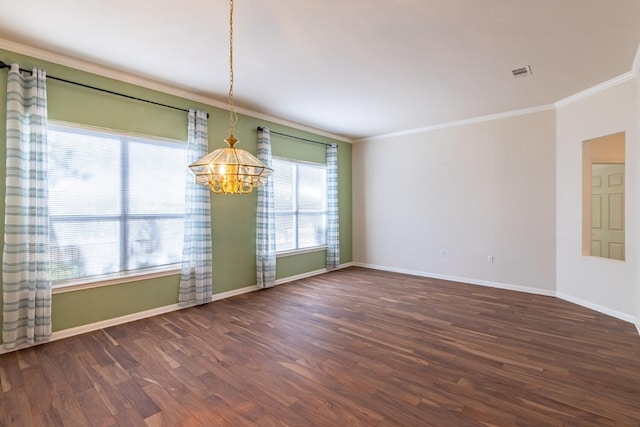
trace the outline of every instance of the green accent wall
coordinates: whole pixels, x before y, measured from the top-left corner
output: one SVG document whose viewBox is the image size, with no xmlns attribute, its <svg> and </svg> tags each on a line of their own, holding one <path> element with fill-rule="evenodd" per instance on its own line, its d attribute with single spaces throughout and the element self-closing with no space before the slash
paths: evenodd
<svg viewBox="0 0 640 427">
<path fill-rule="evenodd" d="M 49 121 L 60 121 L 187 141 L 187 113 L 92 90 L 67 83 L 47 79 Z M 52 304 L 53 331 L 59 331 L 178 303 L 179 274 L 160 278 L 141 280 L 83 290 L 54 294 Z M 257 194 L 245 195 L 211 195 L 213 259 L 213 289 L 216 294 L 255 285 L 255 221 Z M 209 112 L 209 151 L 225 146 L 223 140 L 227 135 L 228 114 L 226 110 L 197 102 L 0 49 L 0 59 L 8 64 L 16 62 L 27 69 L 37 66 L 45 69 L 49 75 L 181 108 L 198 108 Z M 321 142 L 338 144 L 338 158 L 341 264 L 352 262 L 351 144 L 248 116 L 240 115 L 235 134 L 240 141 L 237 146 L 255 154 L 257 145 L 257 126 L 265 126 L 275 131 Z M 272 147 L 274 156 L 321 163 L 325 163 L 325 150 L 323 146 L 273 134 Z M 277 258 L 277 278 L 281 279 L 323 269 L 326 251 Z M 6 147 L 6 69 L 0 72 L 0 138 Z M 6 149 L 0 150 L 1 175 L 0 180 L 0 208 L 4 213 Z M 0 233 L 4 236 L 4 215 L 1 216 Z"/>
</svg>

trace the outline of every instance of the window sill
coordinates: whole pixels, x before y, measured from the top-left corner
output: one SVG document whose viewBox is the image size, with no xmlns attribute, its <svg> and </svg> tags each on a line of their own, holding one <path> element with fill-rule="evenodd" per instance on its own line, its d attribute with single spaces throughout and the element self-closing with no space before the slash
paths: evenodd
<svg viewBox="0 0 640 427">
<path fill-rule="evenodd" d="M 327 249 L 327 245 L 321 245 L 323 246 L 319 246 L 308 248 L 302 249 L 298 249 L 286 251 L 277 252 L 276 254 L 276 258 L 286 257 L 295 255 L 299 255 L 309 253 L 324 251 Z"/>
<path fill-rule="evenodd" d="M 144 280 L 180 274 L 180 269 L 173 266 L 169 267 L 148 269 L 134 273 L 120 273 L 116 274 L 75 279 L 60 281 L 53 285 L 52 294 L 57 294 L 95 288 Z"/>
</svg>

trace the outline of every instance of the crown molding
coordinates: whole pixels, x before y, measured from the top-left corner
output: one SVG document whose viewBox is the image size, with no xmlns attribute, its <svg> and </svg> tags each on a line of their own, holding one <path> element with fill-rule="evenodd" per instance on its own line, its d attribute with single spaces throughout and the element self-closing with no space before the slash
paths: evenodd
<svg viewBox="0 0 640 427">
<path fill-rule="evenodd" d="M 552 104 L 529 108 L 491 115 L 484 116 L 423 127 L 363 138 L 354 140 L 353 143 L 369 142 L 409 135 L 429 132 L 454 127 L 506 118 L 535 113 L 541 111 L 554 110 L 565 106 L 593 95 L 610 88 L 631 80 L 637 77 L 640 71 L 640 44 L 633 63 L 632 70 L 628 72 L 592 87 L 560 100 Z"/>
<path fill-rule="evenodd" d="M 634 79 L 637 75 L 637 71 L 630 71 L 626 73 L 594 86 L 558 101 L 554 104 L 556 108 L 560 108 L 589 97 L 605 90 Z"/>
<path fill-rule="evenodd" d="M 621 75 L 570 96 L 558 101 L 554 104 L 556 108 L 560 108 L 593 95 L 610 88 L 633 79 L 637 77 L 640 69 L 640 45 L 639 45 L 630 71 Z"/>
<path fill-rule="evenodd" d="M 196 94 L 186 90 L 104 66 L 31 46 L 0 38 L 0 48 L 13 52 L 93 74 L 131 84 L 218 108 L 228 110 L 228 103 L 209 97 Z M 353 143 L 352 139 L 277 117 L 236 106 L 237 112 L 251 117 L 281 125 L 344 142 Z"/>
<path fill-rule="evenodd" d="M 369 142 L 409 135 L 430 132 L 455 127 L 508 118 L 545 111 L 552 110 L 556 107 L 550 104 L 529 108 L 494 114 L 456 121 L 412 129 L 359 139 L 354 141 L 355 143 L 364 142 Z"/>
<path fill-rule="evenodd" d="M 630 71 L 614 78 L 558 101 L 553 104 L 536 107 L 497 114 L 450 122 L 429 126 L 363 138 L 354 140 L 353 143 L 367 142 L 420 133 L 428 132 L 453 127 L 511 117 L 559 108 L 588 97 L 607 89 L 636 78 L 640 72 L 640 45 L 639 45 Z"/>
<path fill-rule="evenodd" d="M 444 129 L 540 112 L 560 108 L 637 77 L 640 71 L 640 46 L 639 44 L 633 63 L 631 71 L 558 101 L 553 104 L 460 120 L 357 139 L 352 139 L 267 114 L 240 107 L 235 107 L 238 113 L 285 126 L 348 143 L 368 142 Z M 90 73 L 128 83 L 218 108 L 227 110 L 228 106 L 225 102 L 212 98 L 196 94 L 189 91 L 121 71 L 27 45 L 0 38 L 0 48 Z"/>
</svg>

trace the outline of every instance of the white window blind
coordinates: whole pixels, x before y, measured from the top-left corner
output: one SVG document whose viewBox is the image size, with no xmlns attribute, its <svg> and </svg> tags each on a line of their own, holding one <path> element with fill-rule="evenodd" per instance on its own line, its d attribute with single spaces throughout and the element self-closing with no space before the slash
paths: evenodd
<svg viewBox="0 0 640 427">
<path fill-rule="evenodd" d="M 118 273 L 131 272 L 146 268 L 178 265 L 182 258 L 184 220 L 185 144 L 133 137 L 122 134 L 56 125 L 50 126 L 48 133 L 49 155 L 49 199 L 51 263 L 52 280 L 57 281 Z"/>
<path fill-rule="evenodd" d="M 273 175 L 275 200 L 276 234 L 276 251 L 281 252 L 322 246 L 326 244 L 326 165 L 273 158 L 273 167 L 275 171 Z"/>
</svg>

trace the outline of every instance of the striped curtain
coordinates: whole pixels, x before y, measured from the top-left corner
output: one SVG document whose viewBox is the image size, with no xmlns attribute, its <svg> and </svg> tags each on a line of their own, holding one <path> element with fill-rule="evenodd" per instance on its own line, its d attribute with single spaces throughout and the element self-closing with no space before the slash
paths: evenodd
<svg viewBox="0 0 640 427">
<path fill-rule="evenodd" d="M 260 289 L 275 286 L 276 266 L 275 216 L 274 197 L 274 189 L 273 178 L 270 178 L 265 185 L 258 187 L 258 199 L 256 223 L 256 253 L 257 275 L 257 285 Z M 258 141 L 257 156 L 267 167 L 272 168 L 272 161 L 270 131 L 268 128 L 258 128 Z"/>
<path fill-rule="evenodd" d="M 211 231 L 210 194 L 208 186 L 197 185 L 192 174 L 185 165 L 186 180 L 185 199 L 185 224 L 183 254 L 179 292 L 179 305 L 188 306 L 206 303 L 212 301 L 212 250 Z M 207 113 L 203 111 L 190 109 L 188 116 L 188 132 L 187 165 L 206 155 L 208 150 L 208 134 Z"/>
<path fill-rule="evenodd" d="M 24 345 L 31 345 L 49 340 L 51 334 L 51 280 L 49 258 L 49 231 L 47 165 L 47 116 L 46 71 L 33 68 L 31 76 L 22 75 L 17 64 L 13 64 L 8 74 L 7 93 L 5 224 L 2 276 L 3 280 L 3 346 L 8 350 Z"/>
<path fill-rule="evenodd" d="M 338 188 L 337 144 L 327 145 L 327 165 L 327 251 L 326 268 L 330 270 L 338 268 L 340 261 L 339 234 Z"/>
</svg>

